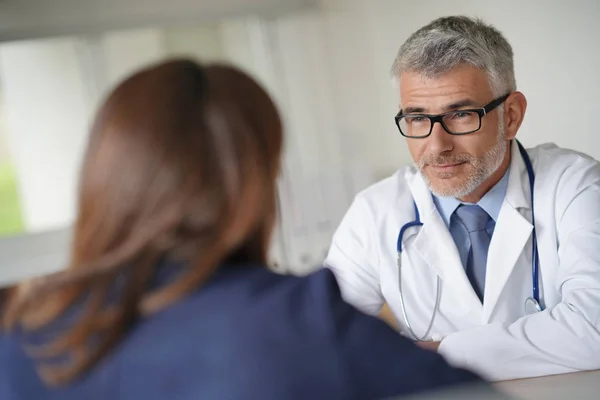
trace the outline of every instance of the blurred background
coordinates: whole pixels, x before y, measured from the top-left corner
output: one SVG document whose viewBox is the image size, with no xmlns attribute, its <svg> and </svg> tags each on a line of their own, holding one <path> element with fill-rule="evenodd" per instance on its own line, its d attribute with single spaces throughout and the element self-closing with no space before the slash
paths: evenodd
<svg viewBox="0 0 600 400">
<path fill-rule="evenodd" d="M 392 120 L 398 109 L 398 98 L 388 73 L 398 48 L 413 31 L 439 16 L 461 14 L 481 17 L 502 31 L 513 46 L 518 88 L 528 97 L 529 107 L 519 138 L 527 147 L 550 141 L 600 158 L 600 138 L 595 117 L 600 109 L 600 44 L 600 3 L 594 0 L 508 0 L 501 2 L 445 0 L 434 1 L 372 0 L 105 0 L 0 0 L 0 285 L 65 267 L 75 206 L 78 173 L 90 122 L 100 101 L 116 83 L 143 66 L 172 56 L 191 56 L 203 62 L 227 62 L 246 70 L 262 83 L 275 98 L 285 120 L 287 138 L 280 185 L 281 215 L 272 250 L 274 267 L 283 273 L 307 274 L 322 263 L 334 231 L 357 192 L 412 161 L 403 141 Z"/>
</svg>

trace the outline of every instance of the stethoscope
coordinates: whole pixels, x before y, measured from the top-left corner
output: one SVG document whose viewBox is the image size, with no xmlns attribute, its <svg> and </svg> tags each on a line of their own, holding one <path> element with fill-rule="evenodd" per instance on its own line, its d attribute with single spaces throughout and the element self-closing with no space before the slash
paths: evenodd
<svg viewBox="0 0 600 400">
<path fill-rule="evenodd" d="M 531 161 L 525 149 L 519 141 L 515 140 L 525 165 L 527 171 L 530 189 L 531 203 L 532 223 L 533 227 L 532 234 L 532 295 L 525 300 L 525 312 L 527 315 L 542 311 L 543 309 L 540 302 L 539 287 L 539 261 L 536 232 L 535 228 L 534 205 L 534 186 L 535 176 Z M 402 267 L 401 263 L 402 243 L 402 239 L 406 230 L 412 227 L 422 226 L 419 211 L 415 202 L 413 200 L 413 205 L 416 219 L 402 226 L 399 232 L 397 243 L 397 263 L 399 271 L 399 287 L 401 308 L 405 323 L 409 333 L 416 341 L 422 341 L 426 339 L 432 328 L 436 316 L 440 301 L 441 293 L 441 279 L 439 275 L 437 276 L 436 287 L 436 298 L 431 319 L 425 332 L 422 336 L 416 335 L 412 328 L 408 318 L 403 297 L 402 288 Z"/>
</svg>

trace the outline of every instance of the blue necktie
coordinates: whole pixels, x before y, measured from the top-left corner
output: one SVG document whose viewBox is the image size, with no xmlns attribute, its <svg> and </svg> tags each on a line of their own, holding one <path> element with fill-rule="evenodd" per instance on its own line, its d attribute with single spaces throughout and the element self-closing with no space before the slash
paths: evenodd
<svg viewBox="0 0 600 400">
<path fill-rule="evenodd" d="M 471 245 L 467 261 L 466 269 L 466 273 L 475 291 L 482 302 L 484 294 L 487 258 L 488 250 L 491 238 L 486 229 L 491 218 L 487 212 L 477 205 L 462 205 L 457 208 L 455 212 L 468 231 Z"/>
</svg>

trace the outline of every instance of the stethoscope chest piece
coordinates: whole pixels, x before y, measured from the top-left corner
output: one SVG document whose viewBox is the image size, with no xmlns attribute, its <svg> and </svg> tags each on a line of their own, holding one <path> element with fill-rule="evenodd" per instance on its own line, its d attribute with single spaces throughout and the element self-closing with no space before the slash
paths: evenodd
<svg viewBox="0 0 600 400">
<path fill-rule="evenodd" d="M 526 315 L 529 315 L 537 313 L 541 311 L 542 311 L 542 309 L 538 301 L 532 297 L 530 297 L 526 299 L 525 304 L 525 311 Z"/>
</svg>

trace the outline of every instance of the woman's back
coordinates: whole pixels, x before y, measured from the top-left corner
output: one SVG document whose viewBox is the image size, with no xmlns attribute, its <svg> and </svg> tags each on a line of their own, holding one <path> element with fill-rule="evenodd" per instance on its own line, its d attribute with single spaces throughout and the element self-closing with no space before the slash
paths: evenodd
<svg viewBox="0 0 600 400">
<path fill-rule="evenodd" d="M 16 344 L 14 334 L 10 340 L 9 373 L 16 399 L 182 399 L 364 399 L 381 398 L 471 382 L 477 379 L 470 373 L 450 368 L 437 354 L 422 350 L 400 337 L 382 322 L 357 311 L 342 300 L 332 274 L 326 269 L 305 278 L 277 275 L 260 266 L 238 265 L 223 268 L 201 289 L 159 313 L 139 322 L 118 348 L 92 370 L 64 388 L 48 389 L 35 374 L 32 362 Z M 168 270 L 177 266 L 170 265 L 161 267 L 163 273 L 159 285 L 169 278 Z M 45 335 L 41 332 L 30 333 L 36 343 Z"/>
</svg>

